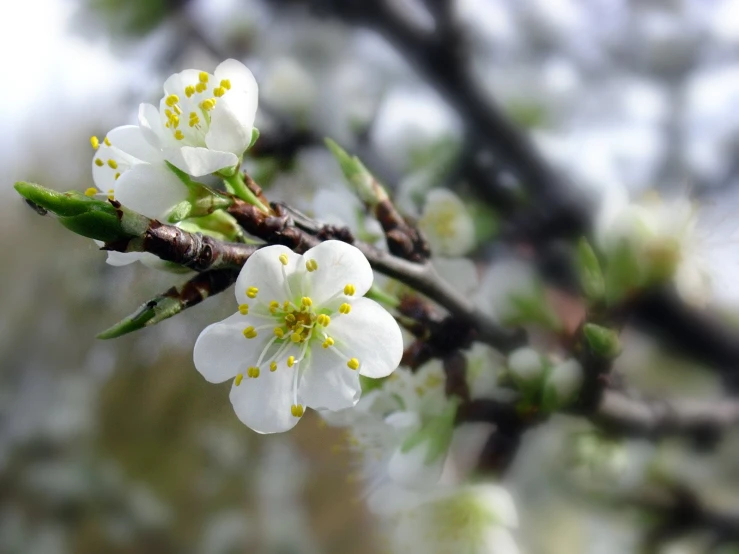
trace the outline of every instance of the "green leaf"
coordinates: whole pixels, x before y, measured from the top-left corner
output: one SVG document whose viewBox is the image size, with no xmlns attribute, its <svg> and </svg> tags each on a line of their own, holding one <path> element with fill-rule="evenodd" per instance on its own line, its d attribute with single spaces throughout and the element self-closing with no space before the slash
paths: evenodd
<svg viewBox="0 0 739 554">
<path fill-rule="evenodd" d="M 387 193 L 365 166 L 356 156 L 351 156 L 335 142 L 329 138 L 325 138 L 325 143 L 338 162 L 347 181 L 358 196 L 368 206 L 373 207 L 388 198 Z"/>
<path fill-rule="evenodd" d="M 586 323 L 583 328 L 583 332 L 590 348 L 593 352 L 604 358 L 614 358 L 620 353 L 621 349 L 619 337 L 616 331 L 591 323 Z"/>
<path fill-rule="evenodd" d="M 598 302 L 605 296 L 605 281 L 597 255 L 590 244 L 585 237 L 582 237 L 578 243 L 577 254 L 577 262 L 581 285 L 586 296 L 591 302 Z"/>
</svg>

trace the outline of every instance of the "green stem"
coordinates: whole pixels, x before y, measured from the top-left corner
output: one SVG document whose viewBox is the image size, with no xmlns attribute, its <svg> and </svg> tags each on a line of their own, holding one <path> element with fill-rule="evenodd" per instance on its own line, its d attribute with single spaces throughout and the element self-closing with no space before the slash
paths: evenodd
<svg viewBox="0 0 739 554">
<path fill-rule="evenodd" d="M 235 195 L 243 200 L 256 207 L 265 213 L 269 213 L 269 210 L 244 183 L 241 172 L 237 172 L 233 175 L 228 177 L 224 177 L 224 181 L 233 189 Z"/>
<path fill-rule="evenodd" d="M 397 308 L 400 304 L 399 299 L 387 293 L 378 287 L 374 285 L 370 289 L 366 294 L 366 297 L 386 305 L 393 308 Z"/>
</svg>

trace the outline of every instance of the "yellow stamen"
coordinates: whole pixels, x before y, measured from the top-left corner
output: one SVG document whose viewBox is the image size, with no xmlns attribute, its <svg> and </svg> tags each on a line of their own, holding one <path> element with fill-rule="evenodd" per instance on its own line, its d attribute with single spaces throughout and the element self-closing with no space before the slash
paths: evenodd
<svg viewBox="0 0 739 554">
<path fill-rule="evenodd" d="M 342 314 L 346 314 L 350 313 L 351 309 L 351 306 L 347 303 L 343 303 L 339 308 L 339 312 Z"/>
<path fill-rule="evenodd" d="M 187 98 L 190 98 L 194 93 L 195 95 L 195 88 L 193 85 L 189 85 L 185 87 L 185 94 Z"/>
<path fill-rule="evenodd" d="M 94 163 L 99 167 L 101 167 L 105 164 L 104 163 L 100 158 L 96 158 Z"/>
<path fill-rule="evenodd" d="M 205 111 L 210 111 L 214 109 L 216 105 L 216 99 L 214 98 L 208 98 L 210 99 L 203 100 L 200 104 L 201 109 Z"/>
<path fill-rule="evenodd" d="M 200 83 L 208 83 L 209 77 L 208 73 L 201 71 L 199 74 L 199 79 Z"/>
<path fill-rule="evenodd" d="M 116 161 L 112 159 L 109 159 L 107 162 L 108 166 L 113 169 L 117 169 L 118 165 Z"/>
<path fill-rule="evenodd" d="M 293 343 L 297 343 L 301 342 L 302 338 L 300 334 L 301 333 L 294 333 L 291 335 L 291 339 Z"/>
<path fill-rule="evenodd" d="M 243 332 L 244 336 L 248 339 L 252 339 L 256 337 L 257 333 L 254 327 L 253 326 L 249 326 L 245 328 Z"/>
<path fill-rule="evenodd" d="M 280 327 L 275 327 L 274 330 L 274 334 L 279 338 L 283 338 L 284 336 L 284 329 Z"/>
<path fill-rule="evenodd" d="M 269 310 L 273 315 L 279 308 L 279 302 L 275 301 L 271 301 L 269 305 Z"/>
<path fill-rule="evenodd" d="M 332 337 L 327 337 L 323 343 L 322 342 L 322 347 L 325 349 L 329 348 L 329 347 L 334 345 L 334 339 L 330 338 Z"/>
<path fill-rule="evenodd" d="M 299 418 L 300 416 L 301 418 L 304 413 L 304 409 L 302 405 L 292 405 L 291 408 L 291 413 L 294 417 Z"/>
<path fill-rule="evenodd" d="M 353 370 L 357 370 L 358 369 L 360 364 L 358 359 L 356 358 L 351 358 L 347 363 L 348 367 Z"/>
<path fill-rule="evenodd" d="M 226 79 L 224 79 L 220 81 L 220 86 L 227 90 L 230 90 L 231 88 L 231 84 L 230 80 Z"/>
<path fill-rule="evenodd" d="M 256 287 L 249 287 L 246 291 L 246 295 L 250 298 L 256 298 L 259 289 Z"/>
<path fill-rule="evenodd" d="M 285 266 L 288 264 L 288 256 L 285 254 L 281 254 L 279 257 L 280 262 Z"/>
<path fill-rule="evenodd" d="M 182 140 L 184 139 L 184 135 L 181 130 L 177 130 L 174 134 L 174 138 L 177 140 Z"/>
<path fill-rule="evenodd" d="M 119 176 L 120 178 L 121 173 L 119 172 L 117 172 L 114 177 L 115 180 L 118 180 Z"/>
<path fill-rule="evenodd" d="M 95 196 L 98 192 L 98 190 L 96 188 L 92 187 L 86 189 L 84 195 L 90 197 Z"/>
<path fill-rule="evenodd" d="M 179 98 L 178 96 L 174 94 L 170 94 L 165 100 L 165 104 L 170 107 L 172 107 L 179 102 Z"/>
<path fill-rule="evenodd" d="M 240 304 L 238 307 L 238 311 L 243 315 L 247 315 L 249 312 L 249 308 L 248 304 L 244 303 L 245 304 Z"/>
<path fill-rule="evenodd" d="M 325 314 L 320 314 L 317 318 L 316 320 L 318 324 L 324 327 L 328 326 L 331 320 L 330 316 L 329 316 Z"/>
<path fill-rule="evenodd" d="M 253 378 L 258 378 L 260 374 L 260 371 L 258 367 L 253 366 L 248 368 L 248 372 L 247 373 L 248 377 Z"/>
<path fill-rule="evenodd" d="M 238 387 L 241 383 L 243 379 L 243 374 L 239 373 L 235 378 L 234 383 L 234 385 Z"/>
<path fill-rule="evenodd" d="M 199 83 L 195 86 L 195 90 L 199 93 L 201 93 L 206 90 L 207 86 L 203 83 Z"/>
<path fill-rule="evenodd" d="M 289 368 L 293 367 L 293 366 L 295 362 L 295 357 L 291 355 L 291 356 L 288 357 L 287 361 L 287 365 Z"/>
<path fill-rule="evenodd" d="M 213 93 L 215 97 L 221 97 L 226 93 L 226 89 L 222 87 L 218 87 L 214 89 Z"/>
<path fill-rule="evenodd" d="M 303 306 L 308 307 L 312 305 L 312 301 L 310 297 L 302 297 L 302 298 L 301 302 Z"/>
<path fill-rule="evenodd" d="M 98 139 L 95 135 L 90 138 L 90 142 L 93 149 L 96 150 L 98 149 L 100 144 Z"/>
<path fill-rule="evenodd" d="M 182 113 L 182 109 L 178 106 L 180 105 L 174 105 L 173 107 L 175 112 L 177 115 L 181 115 Z"/>
<path fill-rule="evenodd" d="M 277 363 L 274 361 L 273 360 L 270 364 L 270 371 L 272 372 L 276 371 L 277 367 Z"/>
<path fill-rule="evenodd" d="M 318 265 L 316 260 L 312 259 L 306 261 L 306 269 L 310 272 L 314 271 L 318 269 Z"/>
<path fill-rule="evenodd" d="M 347 284 L 344 288 L 344 294 L 349 296 L 353 296 L 354 295 L 356 291 L 355 286 L 351 284 Z"/>
<path fill-rule="evenodd" d="M 111 143 L 108 137 L 106 136 L 104 140 L 104 144 L 109 147 L 111 146 Z"/>
</svg>

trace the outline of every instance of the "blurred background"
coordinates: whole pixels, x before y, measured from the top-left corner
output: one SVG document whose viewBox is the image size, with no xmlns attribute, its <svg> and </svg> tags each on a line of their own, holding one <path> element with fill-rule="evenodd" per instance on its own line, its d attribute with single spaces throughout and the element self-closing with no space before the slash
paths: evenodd
<svg viewBox="0 0 739 554">
<path fill-rule="evenodd" d="M 385 0 L 376 14 L 361 1 L 175 0 L 7 0 L 0 42 L 0 121 L 0 413 L 0 552 L 21 554 L 164 553 L 382 553 L 382 540 L 365 508 L 341 434 L 310 415 L 291 434 L 260 437 L 239 423 L 228 401 L 228 385 L 208 385 L 192 367 L 191 348 L 201 329 L 234 311 L 229 292 L 160 325 L 114 341 L 97 341 L 94 336 L 182 278 L 140 266 L 110 267 L 93 243 L 33 214 L 13 191 L 12 182 L 28 179 L 62 191 L 92 186 L 89 137 L 135 121 L 139 102 L 157 102 L 165 77 L 186 68 L 211 69 L 227 56 L 243 60 L 260 82 L 259 141 L 246 165 L 273 200 L 289 198 L 293 205 L 312 213 L 316 190 L 341 190 L 339 169 L 321 144 L 328 135 L 356 154 L 384 181 L 413 197 L 436 185 L 453 187 L 477 217 L 481 260 L 507 226 L 506 200 L 522 187 L 503 160 L 489 157 L 469 127 L 469 118 L 421 65 L 413 48 L 394 35 L 387 22 L 399 21 L 422 36 L 443 32 L 418 0 Z M 637 195 L 647 189 L 690 191 L 706 206 L 732 206 L 739 169 L 739 1 L 730 0 L 454 0 L 447 15 L 457 23 L 471 86 L 531 137 L 541 156 L 579 193 L 573 203 L 584 207 L 607 185 L 621 182 Z M 510 481 L 520 507 L 526 552 L 634 552 L 635 523 L 582 509 L 582 499 L 551 484 L 567 465 L 557 443 L 578 425 L 564 420 L 530 436 Z M 729 435 L 721 448 L 692 460 L 674 445 L 620 444 L 618 463 L 635 473 L 656 465 L 705 488 L 715 487 L 727 504 L 736 506 L 738 440 Z M 720 385 L 710 373 L 676 372 L 676 362 L 640 343 L 621 364 L 641 385 L 656 392 L 714 394 Z M 716 292 L 730 309 L 739 297 L 739 287 L 720 285 Z M 718 261 L 732 271 L 737 264 L 722 251 Z M 497 182 L 497 189 L 475 187 L 479 180 Z"/>
</svg>

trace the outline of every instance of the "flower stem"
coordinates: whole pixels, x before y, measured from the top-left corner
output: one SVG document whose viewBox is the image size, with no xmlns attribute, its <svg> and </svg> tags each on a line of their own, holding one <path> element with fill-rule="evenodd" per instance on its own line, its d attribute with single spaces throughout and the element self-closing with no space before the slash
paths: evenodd
<svg viewBox="0 0 739 554">
<path fill-rule="evenodd" d="M 390 307 L 397 308 L 400 304 L 399 299 L 387 293 L 378 287 L 373 285 L 370 289 L 366 294 L 366 298 L 367 297 L 378 302 L 386 305 Z"/>
<path fill-rule="evenodd" d="M 263 212 L 265 213 L 269 213 L 269 208 L 265 206 L 245 184 L 241 172 L 236 172 L 233 176 L 224 177 L 224 181 L 233 189 L 235 195 L 250 204 L 255 206 Z"/>
</svg>

